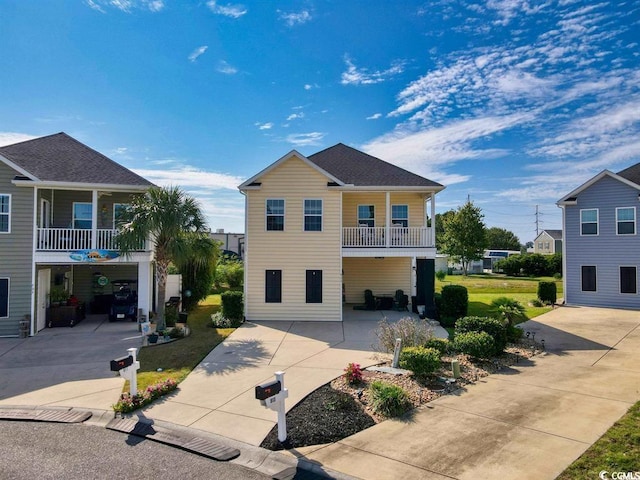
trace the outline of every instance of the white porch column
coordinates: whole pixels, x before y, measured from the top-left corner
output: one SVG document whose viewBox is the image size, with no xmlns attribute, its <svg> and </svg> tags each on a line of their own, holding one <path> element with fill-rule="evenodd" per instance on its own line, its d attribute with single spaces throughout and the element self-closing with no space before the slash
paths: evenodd
<svg viewBox="0 0 640 480">
<path fill-rule="evenodd" d="M 151 309 L 152 302 L 153 284 L 151 264 L 149 261 L 140 261 L 138 264 L 138 308 L 142 309 L 142 313 L 148 316 Z"/>
<path fill-rule="evenodd" d="M 35 334 L 36 304 L 37 299 L 36 296 L 36 264 L 33 259 L 35 254 L 38 240 L 38 211 L 39 207 L 38 198 L 38 189 L 37 185 L 34 189 L 33 198 L 33 233 L 31 263 L 31 302 L 30 315 L 31 321 L 29 335 L 32 336 Z"/>
<path fill-rule="evenodd" d="M 97 231 L 98 209 L 98 191 L 93 189 L 92 194 L 92 219 L 91 242 L 91 249 L 97 249 Z"/>
<path fill-rule="evenodd" d="M 390 235 L 391 219 L 391 212 L 390 193 L 388 190 L 386 193 L 386 207 L 385 230 L 385 243 L 386 247 L 390 247 L 391 233 Z"/>
<path fill-rule="evenodd" d="M 435 202 L 435 193 L 431 193 L 431 220 L 432 218 L 431 225 L 431 233 L 432 245 L 435 246 L 436 242 L 435 243 L 436 227 L 436 223 Z"/>
</svg>

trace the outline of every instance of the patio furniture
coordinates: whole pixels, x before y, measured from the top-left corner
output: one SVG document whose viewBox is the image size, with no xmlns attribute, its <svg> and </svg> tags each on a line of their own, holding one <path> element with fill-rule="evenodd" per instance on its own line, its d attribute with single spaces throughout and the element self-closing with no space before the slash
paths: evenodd
<svg viewBox="0 0 640 480">
<path fill-rule="evenodd" d="M 394 309 L 398 311 L 408 311 L 408 295 L 404 294 L 403 290 L 399 289 L 395 291 L 394 305 Z"/>
</svg>

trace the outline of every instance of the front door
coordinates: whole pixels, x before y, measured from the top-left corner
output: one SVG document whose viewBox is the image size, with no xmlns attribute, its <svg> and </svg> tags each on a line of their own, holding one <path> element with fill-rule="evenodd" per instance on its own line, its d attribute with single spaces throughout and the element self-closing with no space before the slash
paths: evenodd
<svg viewBox="0 0 640 480">
<path fill-rule="evenodd" d="M 38 271 L 38 285 L 36 303 L 37 306 L 36 311 L 36 331 L 42 330 L 46 325 L 46 314 L 51 281 L 51 269 L 42 269 Z"/>
<path fill-rule="evenodd" d="M 435 299 L 434 295 L 435 291 L 435 260 L 431 259 L 416 259 L 416 299 L 418 305 L 425 305 L 425 313 L 428 318 L 435 318 Z"/>
</svg>

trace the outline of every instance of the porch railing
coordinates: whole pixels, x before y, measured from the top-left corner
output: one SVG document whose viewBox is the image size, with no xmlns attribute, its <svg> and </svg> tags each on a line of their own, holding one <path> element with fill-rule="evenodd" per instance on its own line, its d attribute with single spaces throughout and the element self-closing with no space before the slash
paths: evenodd
<svg viewBox="0 0 640 480">
<path fill-rule="evenodd" d="M 342 232 L 342 247 L 373 247 L 377 248 L 384 247 L 392 248 L 415 247 L 435 247 L 434 240 L 431 227 L 343 227 Z"/>
<path fill-rule="evenodd" d="M 67 251 L 91 249 L 94 230 L 90 229 L 48 228 L 37 228 L 37 235 L 36 250 L 41 251 Z M 96 240 L 95 249 L 101 249 L 112 250 L 117 249 L 114 239 L 117 233 L 116 229 L 95 229 Z M 139 250 L 145 250 L 143 244 Z"/>
</svg>

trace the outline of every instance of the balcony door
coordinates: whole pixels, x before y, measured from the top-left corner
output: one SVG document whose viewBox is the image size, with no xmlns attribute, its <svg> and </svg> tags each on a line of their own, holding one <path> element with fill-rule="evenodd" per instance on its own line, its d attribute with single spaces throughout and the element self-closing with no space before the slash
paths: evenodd
<svg viewBox="0 0 640 480">
<path fill-rule="evenodd" d="M 49 200 L 43 198 L 40 202 L 40 206 L 39 227 L 42 228 L 50 228 L 51 210 L 51 205 Z"/>
</svg>

